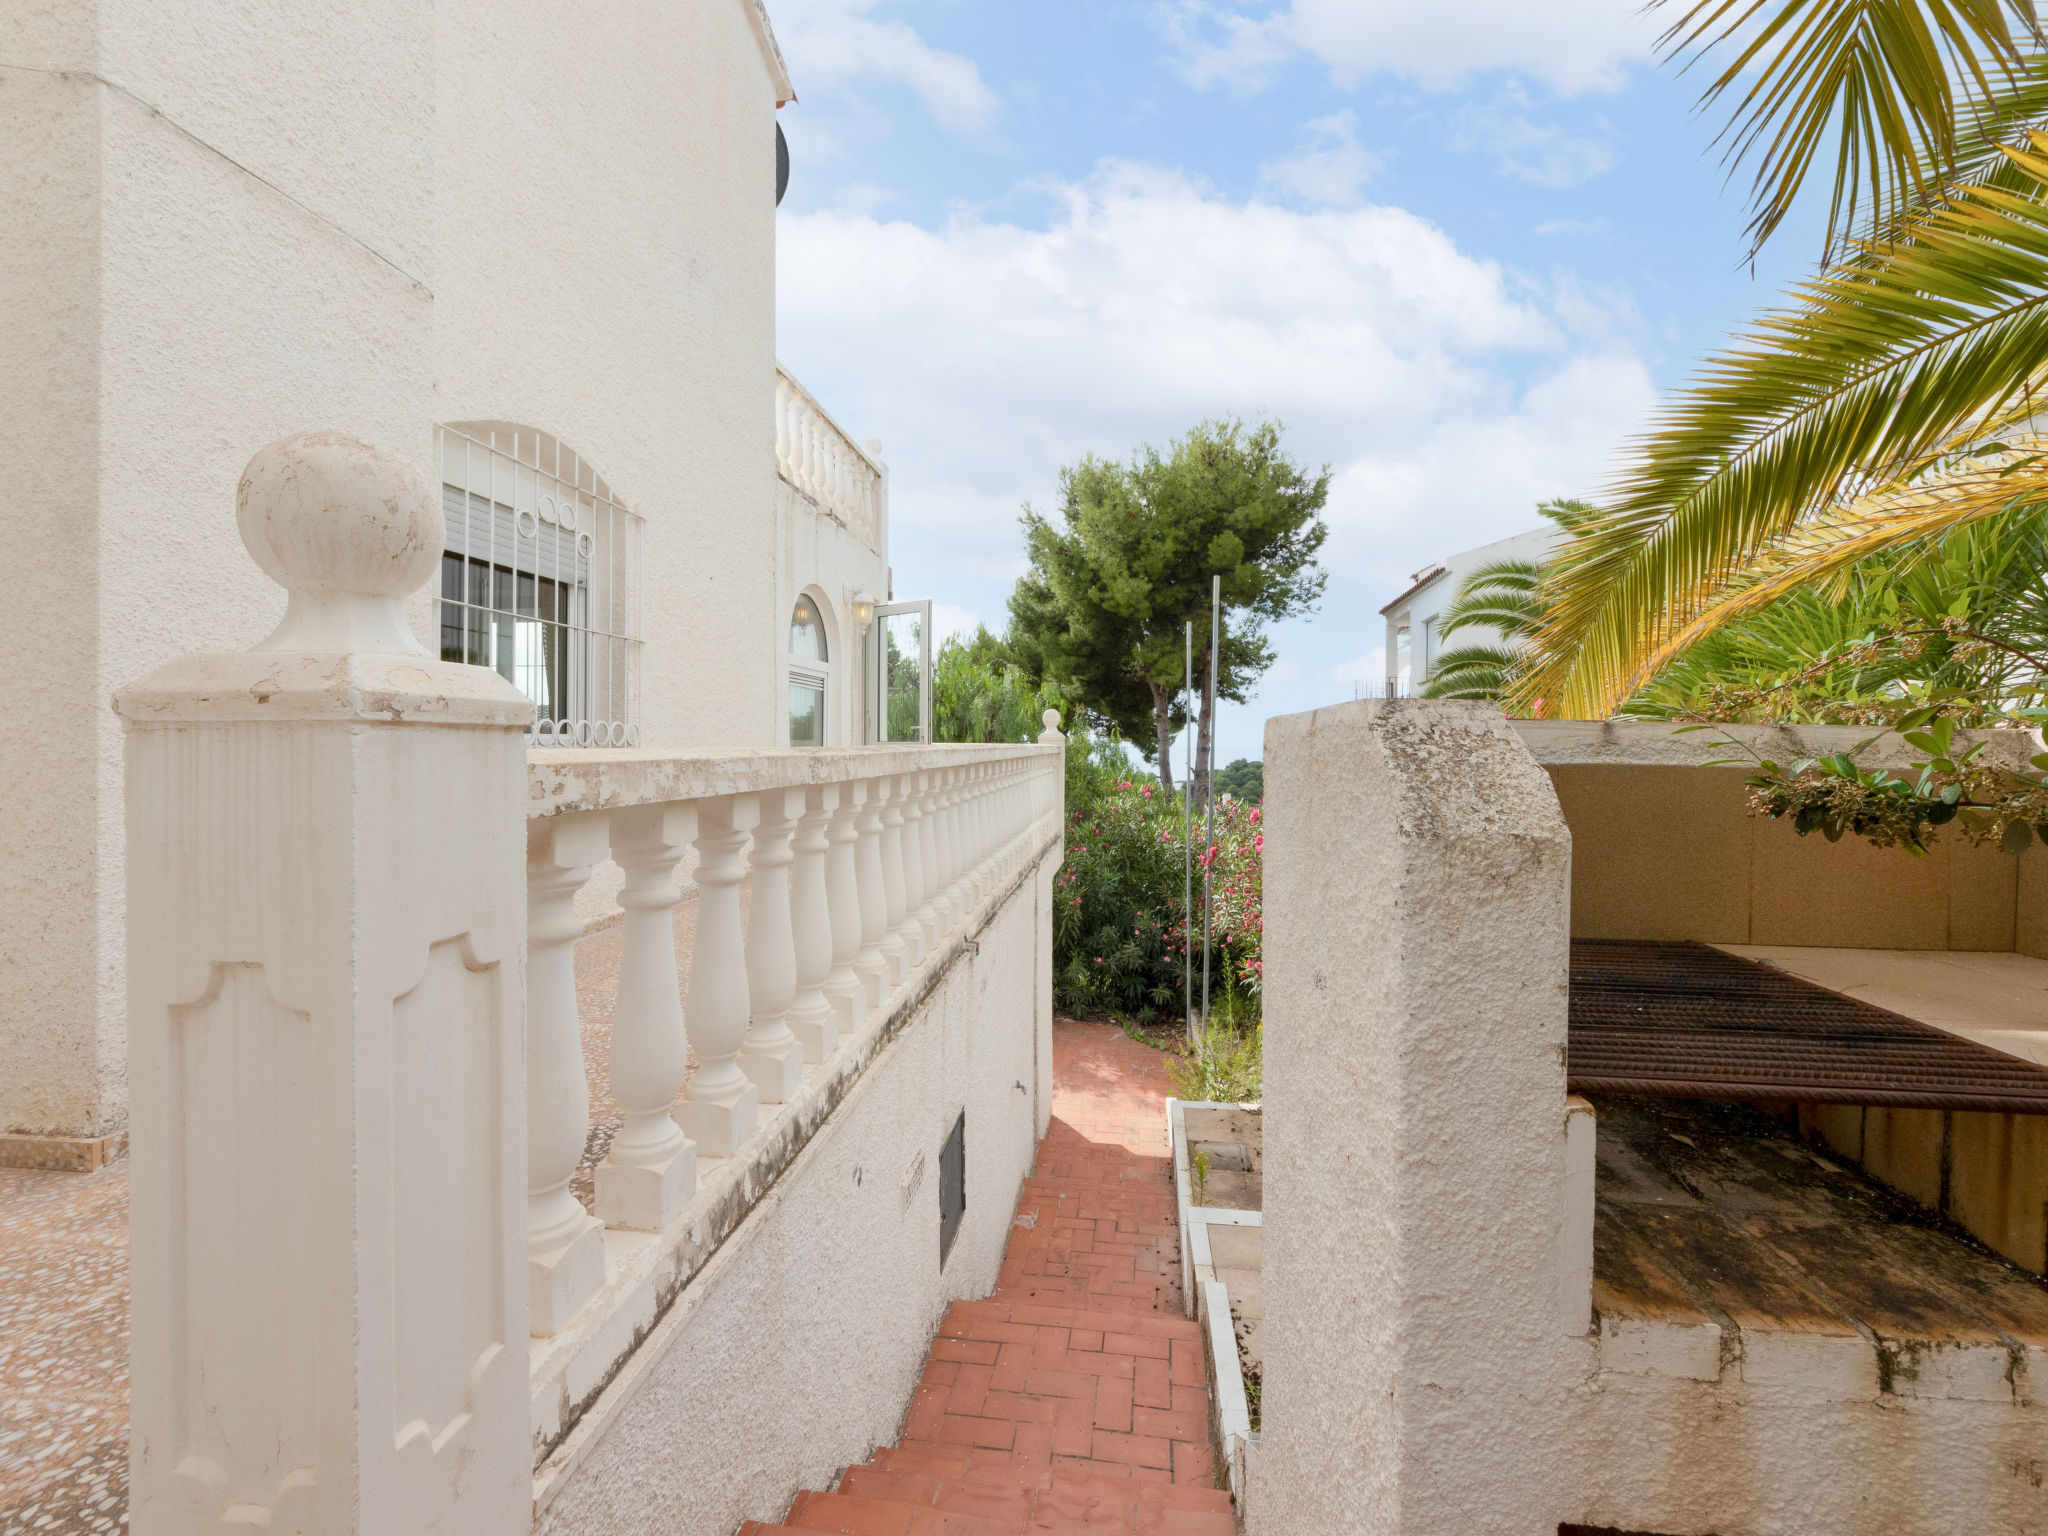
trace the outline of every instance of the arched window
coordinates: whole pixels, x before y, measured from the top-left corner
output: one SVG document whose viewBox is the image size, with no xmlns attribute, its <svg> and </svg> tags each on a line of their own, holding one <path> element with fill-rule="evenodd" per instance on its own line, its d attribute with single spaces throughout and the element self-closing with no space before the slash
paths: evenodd
<svg viewBox="0 0 2048 1536">
<path fill-rule="evenodd" d="M 444 426 L 438 430 L 446 530 L 441 589 L 442 658 L 494 668 L 536 704 L 535 740 L 539 745 L 637 746 L 639 518 L 618 502 L 594 468 L 551 436 L 527 428 L 488 422 Z"/>
<path fill-rule="evenodd" d="M 827 703 L 829 695 L 831 656 L 824 617 L 816 600 L 808 594 L 799 595 L 791 613 L 788 644 L 789 666 L 789 745 L 794 746 L 825 746 L 828 741 Z"/>
</svg>

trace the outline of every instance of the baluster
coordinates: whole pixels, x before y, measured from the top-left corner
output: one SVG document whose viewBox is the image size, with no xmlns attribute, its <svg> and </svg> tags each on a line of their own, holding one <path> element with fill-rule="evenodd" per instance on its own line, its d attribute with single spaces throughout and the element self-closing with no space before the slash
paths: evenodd
<svg viewBox="0 0 2048 1536">
<path fill-rule="evenodd" d="M 747 1032 L 750 1010 L 749 987 L 742 940 L 738 887 L 745 874 L 740 855 L 760 811 L 755 795 L 740 795 L 707 800 L 697 805 L 697 838 L 699 907 L 685 1020 L 688 1039 L 698 1061 L 678 1116 L 683 1128 L 707 1156 L 729 1156 L 754 1128 L 758 1107 L 758 1091 L 736 1062 Z"/>
<path fill-rule="evenodd" d="M 759 796 L 760 816 L 753 838 L 750 857 L 752 894 L 746 944 L 746 955 L 750 1000 L 750 1023 L 740 1059 L 741 1069 L 754 1084 L 763 1103 L 788 1103 L 802 1082 L 803 1050 L 786 1020 L 797 990 L 791 887 L 792 837 L 805 807 L 805 792 L 800 788 L 769 791 Z"/>
<path fill-rule="evenodd" d="M 861 913 L 857 867 L 859 783 L 845 783 L 821 787 L 831 814 L 828 825 L 825 873 L 831 941 L 830 967 L 824 985 L 825 996 L 833 1005 L 837 1031 L 850 1035 L 866 1018 L 865 988 L 854 966 L 861 946 Z"/>
<path fill-rule="evenodd" d="M 791 905 L 796 991 L 786 1019 L 808 1062 L 824 1062 L 836 1049 L 841 1012 L 826 991 L 834 966 L 834 936 L 828 866 L 831 855 L 830 827 L 839 799 L 838 785 L 817 785 L 805 791 L 804 811 L 794 837 Z"/>
<path fill-rule="evenodd" d="M 952 934 L 961 916 L 956 881 L 957 830 L 955 824 L 958 768 L 946 768 L 933 774 L 936 786 L 933 797 L 934 855 L 932 864 L 931 903 L 936 915 L 938 934 Z"/>
<path fill-rule="evenodd" d="M 995 848 L 993 822 L 998 764 L 983 764 L 980 770 L 976 807 L 977 835 L 976 893 L 978 903 L 987 900 L 993 892 L 996 882 L 990 864 Z"/>
<path fill-rule="evenodd" d="M 888 987 L 892 989 L 907 977 L 911 962 L 901 930 L 906 908 L 902 844 L 903 816 L 901 778 L 890 774 L 875 781 L 882 794 L 881 866 L 885 899 L 885 924 L 880 947 L 888 968 Z"/>
<path fill-rule="evenodd" d="M 921 816 L 917 855 L 920 864 L 919 879 L 920 899 L 913 916 L 926 936 L 928 949 L 935 948 L 940 929 L 936 899 L 936 840 L 935 773 L 927 772 L 916 776 L 917 786 L 913 795 L 913 803 L 918 806 Z"/>
<path fill-rule="evenodd" d="M 961 808 L 962 841 L 960 882 L 963 906 L 970 915 L 979 907 L 980 873 L 979 823 L 984 765 L 974 764 L 964 770 L 963 801 Z"/>
<path fill-rule="evenodd" d="M 925 921 L 925 865 L 923 850 L 927 831 L 922 800 L 923 773 L 905 774 L 898 783 L 903 795 L 902 856 L 903 860 L 904 914 L 900 927 L 905 943 L 907 964 L 914 967 L 930 952 L 932 936 Z"/>
<path fill-rule="evenodd" d="M 887 933 L 886 912 L 886 881 L 881 852 L 884 830 L 881 812 L 881 780 L 865 780 L 854 786 L 858 799 L 856 870 L 860 925 L 860 946 L 853 967 L 863 983 L 867 1007 L 877 1008 L 889 989 L 889 962 L 882 946 Z"/>
<path fill-rule="evenodd" d="M 794 481 L 792 460 L 794 447 L 791 428 L 791 409 L 793 393 L 787 380 L 779 378 L 776 390 L 775 418 L 776 422 L 776 451 L 778 465 L 784 475 Z"/>
<path fill-rule="evenodd" d="M 575 941 L 583 931 L 572 904 L 595 864 L 606 856 L 606 826 L 602 817 L 571 816 L 532 823 L 528 849 L 527 1006 L 526 1049 L 528 1162 L 528 1281 L 533 1335 L 551 1337 L 604 1282 L 603 1226 L 585 1210 L 569 1189 L 589 1133 L 589 1101 L 573 966 Z"/>
<path fill-rule="evenodd" d="M 595 1176 L 597 1213 L 608 1226 L 653 1231 L 661 1230 L 685 1205 L 696 1188 L 696 1150 L 670 1114 L 688 1067 L 674 943 L 674 907 L 681 896 L 672 875 L 695 828 L 690 807 L 662 805 L 614 813 L 611 852 L 625 875 L 618 901 L 624 911 L 621 966 L 610 1042 L 609 1081 L 624 1120 Z"/>
</svg>

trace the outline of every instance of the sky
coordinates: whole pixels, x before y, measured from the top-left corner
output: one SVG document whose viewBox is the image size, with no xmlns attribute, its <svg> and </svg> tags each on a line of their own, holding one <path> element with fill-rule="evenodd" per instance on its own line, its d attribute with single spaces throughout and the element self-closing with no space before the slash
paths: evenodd
<svg viewBox="0 0 2048 1536">
<path fill-rule="evenodd" d="M 1752 266 L 1743 237 L 1745 182 L 1729 182 L 1713 139 L 1721 120 L 1694 112 L 1699 82 L 1655 61 L 1657 18 L 1627 0 L 883 0 L 767 0 L 799 99 L 780 113 L 793 168 L 778 220 L 779 358 L 858 439 L 879 438 L 889 473 L 895 595 L 932 598 L 940 634 L 1004 625 L 1008 592 L 1023 569 L 1019 509 L 1057 510 L 1059 469 L 1089 453 L 1119 459 L 1212 417 L 1278 418 L 1297 461 L 1329 469 L 1327 591 L 1316 613 L 1272 629 L 1278 660 L 1245 704 L 1219 707 L 1217 761 L 1259 756 L 1266 718 L 1353 697 L 1354 682 L 1385 675 L 1382 607 L 1439 557 L 1531 528 L 1543 498 L 1598 494 L 1622 447 L 1705 355 L 1811 262 L 1819 232 L 1794 221 Z"/>
</svg>

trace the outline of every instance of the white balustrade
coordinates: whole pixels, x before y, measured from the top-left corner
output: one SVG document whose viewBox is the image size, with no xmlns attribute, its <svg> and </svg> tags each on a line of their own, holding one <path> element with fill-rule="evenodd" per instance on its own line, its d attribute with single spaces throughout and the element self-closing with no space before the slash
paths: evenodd
<svg viewBox="0 0 2048 1536">
<path fill-rule="evenodd" d="M 779 375 L 775 407 L 777 464 L 783 478 L 843 522 L 870 548 L 881 549 L 886 515 L 887 474 L 876 458 L 880 444 L 858 447 L 805 388 L 785 372 Z"/>
<path fill-rule="evenodd" d="M 696 1188 L 696 1149 L 670 1113 L 687 1071 L 687 1050 L 674 947 L 674 909 L 680 896 L 673 873 L 696 829 L 694 812 L 687 805 L 654 805 L 613 814 L 612 852 L 625 877 L 617 900 L 624 910 L 621 968 L 609 1050 L 609 1082 L 624 1119 L 595 1175 L 597 1215 L 609 1226 L 659 1231 L 680 1211 Z"/>
<path fill-rule="evenodd" d="M 284 624 L 256 651 L 177 661 L 115 696 L 127 728 L 133 1198 L 133 1523 L 138 1536 L 196 1536 L 228 1527 L 473 1536 L 525 1527 L 532 1518 L 535 1384 L 554 1362 L 631 1345 L 620 1275 L 699 1227 L 759 1153 L 813 1113 L 815 1076 L 856 1072 L 942 969 L 980 953 L 965 946 L 1031 859 L 1057 858 L 1058 752 L 1036 747 L 901 746 L 731 755 L 525 748 L 532 705 L 490 670 L 437 661 L 411 637 L 403 603 L 434 571 L 443 544 L 438 497 L 414 468 L 336 434 L 310 433 L 257 454 L 243 483 L 240 522 L 250 553 L 290 593 Z M 621 872 L 618 989 L 601 1061 L 589 1060 L 575 972 L 581 897 L 607 859 Z M 875 490 L 878 469 L 793 387 L 778 393 L 778 452 L 786 471 L 833 502 Z M 620 1118 L 583 1202 L 592 1070 L 603 1070 Z M 686 976 L 676 954 L 677 906 L 693 884 L 696 923 Z"/>
</svg>

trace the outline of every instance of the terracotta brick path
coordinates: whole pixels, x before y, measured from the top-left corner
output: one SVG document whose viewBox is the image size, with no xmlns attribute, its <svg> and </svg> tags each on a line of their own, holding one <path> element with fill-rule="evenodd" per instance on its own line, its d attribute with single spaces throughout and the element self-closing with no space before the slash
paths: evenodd
<svg viewBox="0 0 2048 1536">
<path fill-rule="evenodd" d="M 860 1536 L 996 1536 L 1000 1533 L 1172 1533 L 1176 1536 L 1235 1536 L 1229 1494 L 1214 1487 L 1205 1364 L 1197 1326 L 1181 1314 L 1174 1202 L 1163 1120 L 1169 1085 L 1162 1056 L 1110 1027 L 1055 1024 L 1053 1121 L 1023 1188 L 996 1291 L 986 1300 L 955 1303 L 947 1312 L 898 1442 L 844 1473 L 835 1492 L 801 1492 L 781 1525 L 748 1522 L 740 1536 L 782 1536 L 793 1531 Z"/>
</svg>

